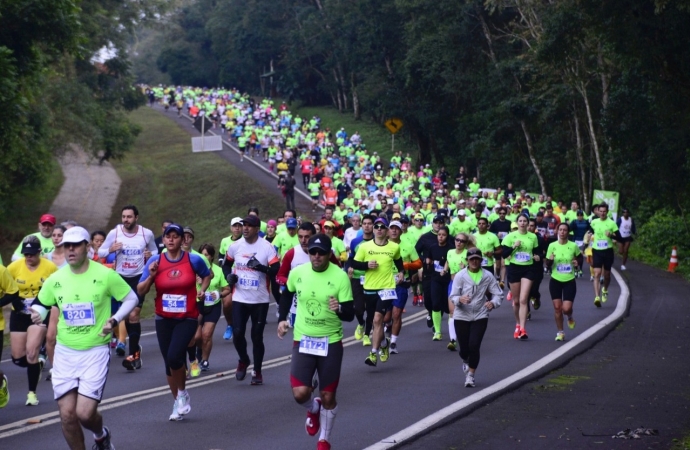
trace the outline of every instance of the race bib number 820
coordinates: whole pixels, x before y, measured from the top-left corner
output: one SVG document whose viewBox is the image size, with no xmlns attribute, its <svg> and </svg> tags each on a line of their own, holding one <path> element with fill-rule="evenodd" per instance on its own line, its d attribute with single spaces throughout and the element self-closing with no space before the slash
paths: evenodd
<svg viewBox="0 0 690 450">
<path fill-rule="evenodd" d="M 65 323 L 69 326 L 91 326 L 95 324 L 95 316 L 93 303 L 85 303 L 69 304 L 70 303 L 64 305 L 62 312 Z"/>
</svg>

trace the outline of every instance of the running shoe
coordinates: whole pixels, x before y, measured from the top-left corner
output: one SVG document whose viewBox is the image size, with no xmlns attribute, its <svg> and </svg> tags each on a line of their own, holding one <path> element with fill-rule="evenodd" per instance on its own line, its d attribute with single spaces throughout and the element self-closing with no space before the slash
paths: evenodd
<svg viewBox="0 0 690 450">
<path fill-rule="evenodd" d="M 355 330 L 354 336 L 356 340 L 362 340 L 364 333 L 364 326 L 362 325 L 357 325 L 356 329 Z"/>
<path fill-rule="evenodd" d="M 583 273 L 582 270 L 579 270 L 578 273 L 578 277 L 581 278 L 583 277 Z"/>
<path fill-rule="evenodd" d="M 602 307 L 601 306 L 601 298 L 598 296 L 596 296 L 594 300 L 594 305 L 598 308 Z"/>
<path fill-rule="evenodd" d="M 519 338 L 520 334 L 520 332 L 521 328 L 519 324 L 516 324 L 514 332 L 514 338 L 517 339 Z"/>
<path fill-rule="evenodd" d="M 110 343 L 110 348 L 113 349 L 117 347 L 118 340 L 116 339 L 118 338 L 111 338 Z"/>
<path fill-rule="evenodd" d="M 386 343 L 386 347 L 381 347 L 379 352 L 380 354 L 380 358 L 381 362 L 387 362 L 389 357 L 390 351 L 390 347 L 389 349 L 390 344 L 388 338 L 385 338 Z"/>
<path fill-rule="evenodd" d="M 532 311 L 528 312 L 527 319 L 527 321 L 531 321 L 531 312 Z"/>
<path fill-rule="evenodd" d="M 570 317 L 569 317 L 567 321 L 568 325 L 568 326 L 570 329 L 574 329 L 576 324 L 574 318 Z"/>
<path fill-rule="evenodd" d="M 126 350 L 126 348 L 125 343 L 121 342 L 119 342 L 116 344 L 115 351 L 116 355 L 121 357 L 125 356 Z"/>
<path fill-rule="evenodd" d="M 365 360 L 365 364 L 376 367 L 375 366 L 377 365 L 377 354 L 374 352 L 370 352 L 366 359 Z"/>
<path fill-rule="evenodd" d="M 397 343 L 391 343 L 390 346 L 390 353 L 393 354 L 398 354 L 398 352 Z"/>
<path fill-rule="evenodd" d="M 124 359 L 122 363 L 123 367 L 129 371 L 133 371 L 136 369 L 141 369 L 142 365 L 141 356 L 142 350 L 143 350 L 141 345 L 139 345 L 139 350 L 134 355 L 130 355 Z"/>
<path fill-rule="evenodd" d="M 600 276 L 600 280 L 599 278 L 600 283 L 604 283 L 604 277 L 602 276 Z"/>
<path fill-rule="evenodd" d="M 329 442 L 325 440 L 319 440 L 317 444 L 317 450 L 331 450 L 331 446 Z"/>
<path fill-rule="evenodd" d="M 201 371 L 201 369 L 199 365 L 198 360 L 194 360 L 190 365 L 190 372 L 191 378 L 195 378 L 199 376 Z"/>
<path fill-rule="evenodd" d="M 233 335 L 233 330 L 232 326 L 228 325 L 224 333 L 223 338 L 224 340 L 228 340 L 232 339 Z"/>
<path fill-rule="evenodd" d="M 507 302 L 508 301 L 512 301 L 512 292 L 509 291 L 506 297 Z"/>
<path fill-rule="evenodd" d="M 432 328 L 433 326 L 433 321 L 430 315 L 427 315 L 426 319 L 426 323 L 428 328 Z"/>
<path fill-rule="evenodd" d="M 178 393 L 177 402 L 177 410 L 178 414 L 183 415 L 187 414 L 191 411 L 190 396 L 186 390 L 184 394 Z"/>
<path fill-rule="evenodd" d="M 173 404 L 173 407 L 171 415 L 169 417 L 169 421 L 179 421 L 183 420 L 183 418 L 177 411 L 177 400 L 175 400 Z"/>
<path fill-rule="evenodd" d="M 313 413 L 309 410 L 307 410 L 307 418 L 305 424 L 305 429 L 308 435 L 315 436 L 320 430 L 320 417 L 321 403 L 321 399 L 317 397 L 313 400 L 318 403 L 318 409 L 316 413 Z"/>
<path fill-rule="evenodd" d="M 621 271 L 623 271 L 627 270 L 625 265 L 621 265 Z"/>
<path fill-rule="evenodd" d="M 531 298 L 531 302 L 534 309 L 534 310 L 538 310 L 540 308 L 541 304 L 540 298 L 538 298 L 534 297 L 536 298 Z"/>
<path fill-rule="evenodd" d="M 590 279 L 590 281 L 593 282 L 594 280 L 594 278 L 591 274 Z"/>
<path fill-rule="evenodd" d="M 26 406 L 36 406 L 40 403 L 35 392 L 31 391 L 27 394 Z"/>
<path fill-rule="evenodd" d="M 605 303 L 608 299 L 608 290 L 603 288 L 602 287 L 601 298 L 602 303 Z"/>
<path fill-rule="evenodd" d="M 555 338 L 555 341 L 561 341 L 561 342 L 565 340 L 565 337 L 564 332 L 558 332 Z"/>
<path fill-rule="evenodd" d="M 236 380 L 241 381 L 246 377 L 247 369 L 249 363 L 245 363 L 239 360 L 235 376 L 236 376 Z"/>
<path fill-rule="evenodd" d="M 40 371 L 42 372 L 45 366 L 46 360 L 46 356 L 42 354 L 39 354 L 38 361 L 40 367 Z"/>
<path fill-rule="evenodd" d="M 463 373 L 467 375 L 469 372 L 469 366 L 467 361 L 465 360 L 463 360 L 462 367 Z"/>
<path fill-rule="evenodd" d="M 92 450 L 115 450 L 115 448 L 111 442 L 111 434 L 108 428 L 104 426 L 103 429 L 106 433 L 105 436 L 100 439 L 95 440 L 94 447 L 93 445 Z"/>
<path fill-rule="evenodd" d="M 52 369 L 53 368 L 49 369 L 49 373 L 47 377 L 46 376 L 46 381 L 51 381 L 52 379 Z"/>
<path fill-rule="evenodd" d="M 527 340 L 528 338 L 528 336 L 525 329 L 521 328 L 520 330 L 519 339 L 522 340 Z"/>
<path fill-rule="evenodd" d="M 475 387 L 475 381 L 474 376 L 473 374 L 468 372 L 466 376 L 465 383 L 465 387 L 472 388 L 470 387 Z"/>
<path fill-rule="evenodd" d="M 447 349 L 451 351 L 455 351 L 457 348 L 457 344 L 455 340 L 452 340 L 448 343 L 447 348 Z"/>
<path fill-rule="evenodd" d="M 432 341 L 441 341 L 442 339 L 442 334 L 440 333 L 434 333 L 433 338 L 432 336 Z"/>
<path fill-rule="evenodd" d="M 363 345 L 364 346 L 371 346 L 371 340 L 369 336 L 368 335 L 364 335 L 362 339 Z"/>
<path fill-rule="evenodd" d="M 251 385 L 261 385 L 263 384 L 263 380 L 262 375 L 260 372 L 252 371 Z"/>
<path fill-rule="evenodd" d="M 7 375 L 3 375 L 3 383 L 1 387 L 0 388 L 0 408 L 3 408 L 8 404 L 10 397 L 8 386 L 8 380 L 6 376 Z"/>
<path fill-rule="evenodd" d="M 209 361 L 207 360 L 202 360 L 200 364 L 200 370 L 203 372 L 209 371 L 210 369 Z"/>
</svg>

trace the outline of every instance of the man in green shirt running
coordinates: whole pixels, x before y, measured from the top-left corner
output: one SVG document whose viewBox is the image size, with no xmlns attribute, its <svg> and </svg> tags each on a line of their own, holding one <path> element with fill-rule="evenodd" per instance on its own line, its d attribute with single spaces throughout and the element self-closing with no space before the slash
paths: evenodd
<svg viewBox="0 0 690 450">
<path fill-rule="evenodd" d="M 57 219 L 51 214 L 44 214 L 40 217 L 38 225 L 39 231 L 32 234 L 40 240 L 43 255 L 46 255 L 54 250 L 54 245 L 51 237 Z M 26 237 L 24 237 L 11 257 L 11 261 L 13 262 L 23 257 L 21 251 L 22 243 Z"/>
<path fill-rule="evenodd" d="M 58 332 L 53 365 L 52 383 L 61 418 L 63 433 L 70 449 L 85 449 L 82 426 L 92 432 L 95 440 L 94 449 L 105 450 L 113 449 L 110 431 L 103 424 L 103 419 L 97 410 L 107 378 L 110 357 L 109 336 L 120 320 L 125 319 L 138 303 L 138 297 L 120 275 L 111 269 L 88 258 L 90 235 L 84 228 L 76 226 L 66 231 L 60 244 L 64 247 L 69 266 L 63 268 L 48 278 L 32 306 L 32 321 L 37 325 L 43 322 L 52 306 L 59 308 Z M 111 297 L 123 303 L 118 311 L 111 316 Z"/>
<path fill-rule="evenodd" d="M 594 286 L 595 296 L 594 303 L 596 307 L 601 307 L 601 304 L 606 302 L 608 298 L 608 288 L 610 283 L 611 269 L 614 260 L 613 239 L 620 239 L 618 227 L 614 221 L 608 217 L 608 204 L 603 203 L 599 205 L 597 218 L 592 219 L 588 230 L 592 235 L 592 251 L 593 259 L 592 266 L 594 269 Z M 602 288 L 599 280 L 603 273 L 604 284 Z"/>
</svg>

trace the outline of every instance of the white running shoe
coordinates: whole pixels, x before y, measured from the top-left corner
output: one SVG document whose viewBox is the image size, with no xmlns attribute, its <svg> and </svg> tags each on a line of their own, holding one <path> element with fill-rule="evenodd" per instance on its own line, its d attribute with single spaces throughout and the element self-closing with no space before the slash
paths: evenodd
<svg viewBox="0 0 690 450">
<path fill-rule="evenodd" d="M 464 360 L 463 359 L 462 368 L 464 374 L 465 372 L 466 376 L 469 372 L 469 368 L 468 363 Z"/>
<path fill-rule="evenodd" d="M 621 270 L 623 271 L 627 270 L 626 269 L 625 265 L 621 265 Z"/>
<path fill-rule="evenodd" d="M 177 403 L 177 410 L 178 414 L 183 415 L 187 415 L 191 410 L 190 397 L 187 391 L 185 394 L 178 394 Z"/>
<path fill-rule="evenodd" d="M 177 400 L 175 400 L 173 404 L 173 409 L 171 414 L 169 417 L 169 421 L 179 421 L 183 420 L 183 417 L 178 413 L 177 408 Z"/>
<path fill-rule="evenodd" d="M 475 381 L 474 376 L 473 374 L 468 372 L 466 376 L 465 383 L 465 387 L 475 387 Z"/>
</svg>

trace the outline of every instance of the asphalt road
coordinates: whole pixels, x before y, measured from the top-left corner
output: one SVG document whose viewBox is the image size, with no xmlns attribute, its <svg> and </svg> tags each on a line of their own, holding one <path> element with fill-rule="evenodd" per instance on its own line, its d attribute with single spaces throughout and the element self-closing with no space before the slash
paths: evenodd
<svg viewBox="0 0 690 450">
<path fill-rule="evenodd" d="M 163 366 L 150 320 L 143 323 L 143 368 L 135 373 L 128 373 L 121 367 L 121 358 L 113 355 L 109 377 L 101 410 L 113 434 L 113 443 L 119 448 L 169 448 L 202 449 L 259 448 L 314 448 L 317 442 L 304 433 L 304 410 L 292 400 L 289 378 L 290 341 L 277 339 L 275 310 L 272 306 L 265 334 L 266 350 L 263 386 L 250 386 L 248 378 L 239 383 L 233 376 L 238 358 L 231 342 L 221 340 L 225 322 L 220 320 L 211 361 L 211 372 L 189 382 L 192 410 L 183 422 L 167 422 L 173 402 L 165 382 Z M 433 342 L 421 308 L 408 306 L 403 330 L 399 342 L 401 353 L 374 368 L 364 365 L 364 359 L 369 349 L 352 340 L 355 322 L 345 324 L 347 340 L 338 396 L 340 407 L 332 439 L 333 448 L 360 449 L 376 443 L 401 430 L 416 424 L 425 417 L 454 402 L 476 393 L 518 372 L 563 345 L 554 341 L 555 328 L 551 306 L 547 301 L 528 324 L 529 341 L 517 341 L 512 338 L 513 322 L 511 304 L 505 301 L 502 307 L 493 312 L 482 348 L 482 358 L 477 374 L 475 389 L 464 388 L 460 360 L 457 354 L 446 350 L 446 335 L 444 323 L 444 342 Z M 38 391 L 40 405 L 33 407 L 24 406 L 26 391 L 25 371 L 4 361 L 1 366 L 9 377 L 11 396 L 10 404 L 0 411 L 0 448 L 14 449 L 45 448 L 58 449 L 67 448 L 61 434 L 50 382 L 41 381 Z M 591 283 L 585 278 L 578 280 L 578 298 L 575 304 L 576 329 L 565 331 L 570 341 L 614 312 L 621 290 L 613 282 L 609 301 L 599 310 L 593 306 Z M 43 422 L 27 426 L 27 421 L 38 416 Z M 547 298 L 547 281 L 541 287 L 542 295 Z M 495 428 L 485 438 L 498 433 Z"/>
</svg>

